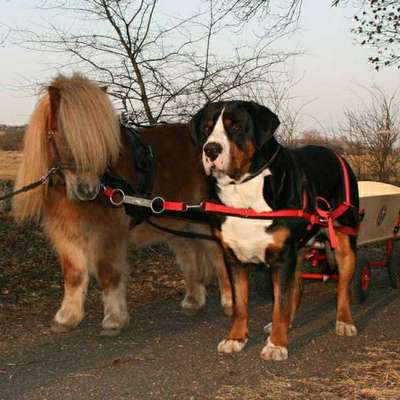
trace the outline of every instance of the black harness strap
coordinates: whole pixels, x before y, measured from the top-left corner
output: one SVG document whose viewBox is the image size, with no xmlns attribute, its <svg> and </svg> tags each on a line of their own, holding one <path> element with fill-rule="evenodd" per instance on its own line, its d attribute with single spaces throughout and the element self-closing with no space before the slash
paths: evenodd
<svg viewBox="0 0 400 400">
<path fill-rule="evenodd" d="M 29 191 L 41 185 L 44 185 L 54 174 L 58 174 L 60 172 L 61 168 L 60 166 L 55 166 L 48 170 L 47 174 L 42 177 L 38 180 L 19 189 L 15 191 L 6 194 L 2 196 L 0 196 L 0 201 L 5 200 L 21 193 Z"/>
<path fill-rule="evenodd" d="M 134 153 L 134 159 L 136 171 L 136 181 L 134 187 L 130 184 L 117 172 L 110 166 L 108 166 L 101 180 L 104 186 L 120 189 L 126 193 L 132 195 L 144 197 L 150 196 L 153 187 L 155 172 L 155 161 L 151 146 L 144 143 L 139 133 L 135 127 L 120 120 L 121 131 L 127 138 Z M 125 210 L 128 215 L 135 218 L 135 224 L 139 223 L 147 216 L 142 212 L 138 212 L 137 208 L 133 207 L 128 204 L 124 204 Z"/>
<path fill-rule="evenodd" d="M 137 129 L 130 125 L 121 122 L 121 129 L 126 135 L 134 151 L 134 158 L 137 171 L 137 179 L 135 193 L 140 195 L 147 196 L 151 194 L 153 188 L 155 172 L 155 158 L 151 146 L 143 142 L 143 141 Z"/>
<path fill-rule="evenodd" d="M 213 241 L 217 241 L 217 240 L 214 236 L 200 233 L 184 231 L 177 230 L 159 225 L 149 219 L 146 219 L 146 223 L 155 228 L 160 230 L 174 235 L 192 239 L 199 239 Z"/>
</svg>

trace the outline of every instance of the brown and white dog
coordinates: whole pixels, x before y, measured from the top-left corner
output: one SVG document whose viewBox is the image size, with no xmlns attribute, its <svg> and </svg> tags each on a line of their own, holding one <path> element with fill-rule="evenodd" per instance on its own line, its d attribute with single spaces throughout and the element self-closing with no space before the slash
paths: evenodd
<svg viewBox="0 0 400 400">
<path fill-rule="evenodd" d="M 343 177 L 337 156 L 330 150 L 317 146 L 308 146 L 294 150 L 289 150 L 278 143 L 273 135 L 279 124 L 279 118 L 267 108 L 253 102 L 230 101 L 209 103 L 194 116 L 191 122 L 193 139 L 203 148 L 202 159 L 205 171 L 211 178 L 215 196 L 225 205 L 240 208 L 251 208 L 257 211 L 267 211 L 281 209 L 302 209 L 304 193 L 308 196 L 308 210 L 315 210 L 315 196 L 324 197 L 334 208 L 343 201 Z M 307 229 L 308 222 L 302 219 L 256 220 L 230 216 L 218 218 L 214 231 L 222 242 L 234 289 L 234 309 L 233 322 L 228 336 L 219 343 L 218 352 L 229 353 L 241 351 L 246 345 L 248 338 L 248 265 L 263 262 L 272 272 L 274 299 L 271 333 L 261 353 L 262 358 L 268 360 L 285 360 L 288 356 L 288 331 L 300 302 L 302 290 L 301 269 L 303 249 L 308 240 L 318 232 L 319 228 Z M 335 254 L 339 272 L 337 297 L 336 334 L 347 336 L 358 334 L 351 313 L 349 301 L 349 287 L 355 267 L 356 237 L 336 231 L 337 243 Z M 348 166 L 350 190 L 353 206 L 337 220 L 339 224 L 355 228 L 358 223 L 358 197 L 357 182 L 351 170 Z"/>
</svg>

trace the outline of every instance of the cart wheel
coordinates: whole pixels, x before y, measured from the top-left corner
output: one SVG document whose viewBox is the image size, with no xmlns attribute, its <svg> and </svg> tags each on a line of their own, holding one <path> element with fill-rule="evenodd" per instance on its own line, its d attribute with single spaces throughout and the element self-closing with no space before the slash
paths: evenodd
<svg viewBox="0 0 400 400">
<path fill-rule="evenodd" d="M 391 286 L 396 289 L 400 288 L 400 239 L 395 239 L 397 240 L 393 240 L 393 244 L 392 249 L 387 266 L 388 268 L 389 277 Z"/>
<path fill-rule="evenodd" d="M 272 281 L 271 270 L 264 265 L 266 264 L 257 264 L 253 270 L 254 274 L 253 275 L 253 279 L 257 294 L 261 297 L 272 302 L 273 298 L 273 294 Z"/>
<path fill-rule="evenodd" d="M 363 256 L 357 257 L 355 272 L 352 280 L 351 291 L 351 299 L 354 304 L 358 304 L 364 302 L 367 298 L 369 294 L 370 289 L 371 277 L 371 273 L 370 268 L 368 264 L 368 260 Z"/>
</svg>

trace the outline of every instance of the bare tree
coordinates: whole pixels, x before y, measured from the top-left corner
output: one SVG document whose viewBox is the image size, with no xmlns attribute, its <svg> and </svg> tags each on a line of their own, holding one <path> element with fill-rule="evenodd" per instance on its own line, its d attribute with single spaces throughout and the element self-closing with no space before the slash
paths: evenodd
<svg viewBox="0 0 400 400">
<path fill-rule="evenodd" d="M 280 121 L 280 125 L 277 132 L 277 135 L 282 143 L 289 147 L 295 147 L 301 131 L 301 127 L 300 126 L 302 109 L 306 106 L 306 103 L 296 107 L 294 105 L 294 99 L 291 91 L 296 82 L 289 78 L 281 81 L 273 81 L 268 87 L 269 104 L 273 110 L 279 117 Z"/>
<path fill-rule="evenodd" d="M 374 65 L 377 70 L 383 66 L 396 66 L 400 69 L 400 8 L 398 0 L 354 0 L 352 4 L 358 6 L 360 11 L 354 16 L 355 26 L 352 30 L 359 40 L 359 44 L 369 46 L 375 50 L 375 54 L 369 57 L 369 61 Z M 345 4 L 350 0 L 334 0 L 332 5 Z"/>
<path fill-rule="evenodd" d="M 175 18 L 173 22 L 158 14 L 158 0 L 69 0 L 47 0 L 40 7 L 51 14 L 60 12 L 78 22 L 63 29 L 54 19 L 45 35 L 32 30 L 19 32 L 22 36 L 20 43 L 27 47 L 70 54 L 72 65 L 86 68 L 87 73 L 109 87 L 109 92 L 121 101 L 123 110 L 132 112 L 135 121 L 153 124 L 159 121 L 186 117 L 201 103 L 222 97 L 227 98 L 237 95 L 246 88 L 264 83 L 272 67 L 283 62 L 294 53 L 274 52 L 271 47 L 275 39 L 271 37 L 267 40 L 253 37 L 253 46 L 232 47 L 228 56 L 218 56 L 215 43 L 219 37 L 226 35 L 235 24 L 227 10 L 217 7 L 214 0 L 206 0 L 207 8 L 184 19 Z"/>
<path fill-rule="evenodd" d="M 369 96 L 369 103 L 365 103 L 357 109 L 349 109 L 345 110 L 346 121 L 342 129 L 345 138 L 349 146 L 349 153 L 353 154 L 352 164 L 359 173 L 361 178 L 366 178 L 373 179 L 385 182 L 393 181 L 399 178 L 400 158 L 399 144 L 400 136 L 400 107 L 398 91 L 389 96 L 381 89 L 376 86 L 371 89 L 367 89 Z"/>
<path fill-rule="evenodd" d="M 266 35 L 284 34 L 291 30 L 297 23 L 300 16 L 303 0 L 280 0 L 282 1 L 272 0 L 218 0 L 219 7 L 232 14 L 240 24 L 245 24 L 253 20 L 258 19 L 263 20 L 264 24 L 267 23 L 264 31 Z"/>
<path fill-rule="evenodd" d="M 10 29 L 6 26 L 2 24 L 0 24 L 0 46 L 4 46 L 8 37 L 10 33 Z"/>
</svg>

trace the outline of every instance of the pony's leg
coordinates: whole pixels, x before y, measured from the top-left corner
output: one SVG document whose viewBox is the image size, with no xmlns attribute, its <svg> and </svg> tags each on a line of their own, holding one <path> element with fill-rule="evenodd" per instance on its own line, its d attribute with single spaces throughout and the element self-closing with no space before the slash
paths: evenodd
<svg viewBox="0 0 400 400">
<path fill-rule="evenodd" d="M 204 306 L 206 299 L 206 286 L 210 283 L 217 273 L 220 291 L 221 301 L 224 311 L 227 315 L 231 315 L 233 306 L 231 285 L 225 264 L 222 249 L 216 242 L 202 239 L 184 239 L 178 236 L 166 233 L 147 224 L 143 223 L 132 230 L 129 235 L 131 243 L 138 248 L 142 248 L 162 241 L 166 241 L 175 254 L 176 262 L 183 274 L 185 282 L 185 297 L 181 304 L 184 312 L 192 316 Z M 186 223 L 172 226 L 174 230 L 211 235 L 210 227 L 206 224 Z M 168 226 L 168 220 L 157 222 L 161 225 Z"/>
<path fill-rule="evenodd" d="M 355 261 L 356 259 L 354 250 L 351 245 L 349 236 L 340 232 L 336 231 L 337 243 L 337 247 L 335 250 L 335 257 L 338 265 L 339 275 L 337 289 L 337 302 L 336 325 L 336 334 L 342 336 L 353 336 L 357 335 L 357 328 L 355 327 L 350 308 L 350 284 L 354 274 L 355 268 Z"/>
<path fill-rule="evenodd" d="M 74 242 L 67 242 L 66 238 L 60 243 L 56 243 L 56 249 L 58 250 L 64 278 L 64 297 L 60 308 L 55 315 L 51 328 L 52 331 L 58 333 L 65 332 L 76 327 L 80 323 L 84 316 L 84 304 L 86 296 L 89 279 L 87 259 L 83 248 Z"/>
<path fill-rule="evenodd" d="M 127 249 L 128 233 L 126 229 L 111 229 L 107 226 L 103 229 L 110 229 L 107 239 L 110 239 L 104 241 L 104 237 L 96 243 L 95 247 L 92 254 L 96 254 L 95 265 L 97 278 L 103 293 L 104 313 L 102 324 L 103 329 L 101 333 L 103 335 L 113 336 L 119 334 L 122 329 L 129 323 L 129 315 L 127 307 L 126 294 L 128 274 Z"/>
<path fill-rule="evenodd" d="M 185 313 L 192 315 L 198 312 L 205 304 L 206 300 L 207 286 L 217 274 L 220 291 L 220 301 L 226 315 L 232 315 L 233 309 L 232 291 L 230 281 L 225 264 L 222 250 L 218 243 L 212 241 L 197 239 L 181 240 L 183 239 L 170 242 L 176 256 L 176 261 L 184 275 L 186 293 L 182 303 L 182 308 Z"/>
<path fill-rule="evenodd" d="M 104 258 L 98 263 L 99 279 L 100 283 L 103 290 L 104 316 L 102 323 L 103 329 L 101 333 L 102 335 L 111 336 L 118 335 L 123 328 L 129 324 L 129 315 L 127 307 L 126 294 L 128 271 L 127 263 L 121 260 L 118 266 L 119 270 L 116 269 L 117 265 L 112 263 L 110 259 Z"/>
<path fill-rule="evenodd" d="M 231 283 L 231 280 L 229 276 L 227 267 L 224 259 L 223 252 L 219 245 L 214 247 L 215 251 L 212 255 L 212 261 L 215 267 L 214 267 L 217 272 L 220 294 L 220 301 L 223 308 L 225 314 L 229 316 L 233 316 L 233 291 Z"/>
<path fill-rule="evenodd" d="M 183 274 L 185 285 L 185 296 L 181 303 L 182 309 L 187 315 L 195 315 L 205 305 L 207 292 L 206 285 L 208 283 L 205 278 L 207 278 L 211 273 L 209 264 L 207 266 L 206 256 L 203 252 L 201 244 L 198 240 L 192 239 L 171 240 L 169 244 L 175 254 L 175 260 Z"/>
</svg>

